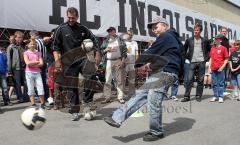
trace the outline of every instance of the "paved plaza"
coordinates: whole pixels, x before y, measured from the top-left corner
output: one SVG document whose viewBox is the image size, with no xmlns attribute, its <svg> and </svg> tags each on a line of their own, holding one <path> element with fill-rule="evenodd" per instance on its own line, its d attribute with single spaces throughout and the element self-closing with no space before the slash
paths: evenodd
<svg viewBox="0 0 240 145">
<path fill-rule="evenodd" d="M 12 106 L 3 107 L 4 113 L 0 115 L 0 145 L 120 145 L 124 144 L 133 145 L 202 145 L 239 145 L 240 141 L 240 103 L 225 96 L 225 102 L 221 104 L 217 102 L 211 104 L 209 101 L 213 91 L 205 88 L 202 102 L 197 102 L 194 97 L 192 98 L 191 102 L 185 103 L 178 102 L 171 100 L 164 100 L 164 106 L 163 121 L 165 132 L 165 138 L 159 140 L 154 142 L 146 142 L 142 141 L 142 137 L 148 130 L 148 115 L 146 105 L 140 109 L 144 113 L 144 117 L 132 117 L 123 124 L 119 129 L 110 127 L 102 120 L 104 116 L 106 116 L 121 104 L 114 102 L 98 109 L 98 115 L 96 119 L 92 121 L 85 121 L 82 117 L 80 121 L 74 122 L 70 121 L 71 115 L 60 111 L 48 110 L 46 111 L 47 121 L 43 128 L 35 131 L 29 131 L 21 124 L 20 115 L 24 108 L 28 107 L 30 103 L 16 104 Z M 180 85 L 179 92 L 180 97 L 183 97 L 184 88 Z M 196 90 L 192 89 L 193 96 Z M 97 97 L 102 94 L 96 94 Z"/>
</svg>

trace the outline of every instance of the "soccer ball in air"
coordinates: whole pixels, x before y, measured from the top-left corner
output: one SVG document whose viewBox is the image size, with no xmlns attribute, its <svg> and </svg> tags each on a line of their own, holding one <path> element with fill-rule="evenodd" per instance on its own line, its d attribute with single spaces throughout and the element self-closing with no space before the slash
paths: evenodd
<svg viewBox="0 0 240 145">
<path fill-rule="evenodd" d="M 45 116 L 45 112 L 42 108 L 38 107 L 30 107 L 26 109 L 25 109 L 23 113 L 21 115 L 21 120 L 24 126 L 29 130 L 34 130 L 39 129 L 45 124 L 46 120 Z"/>
<path fill-rule="evenodd" d="M 83 40 L 83 41 L 81 45 L 82 50 L 83 48 L 83 51 L 88 52 L 90 52 L 93 48 L 93 41 L 90 39 L 87 39 Z"/>
</svg>

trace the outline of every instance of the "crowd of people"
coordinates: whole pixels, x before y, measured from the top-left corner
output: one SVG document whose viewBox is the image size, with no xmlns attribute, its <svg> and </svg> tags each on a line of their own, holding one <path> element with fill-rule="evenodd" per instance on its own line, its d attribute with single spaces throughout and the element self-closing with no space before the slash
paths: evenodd
<svg viewBox="0 0 240 145">
<path fill-rule="evenodd" d="M 27 37 L 20 31 L 16 31 L 9 39 L 9 47 L 0 49 L 0 76 L 3 100 L 4 105 L 12 106 L 11 97 L 14 91 L 19 103 L 30 101 L 32 106 L 36 106 L 36 96 L 39 97 L 41 107 L 45 109 L 58 109 L 64 106 L 64 100 L 69 99 L 69 111 L 72 115 L 71 121 L 77 121 L 80 117 L 79 113 L 81 103 L 86 112 L 91 111 L 96 109 L 93 98 L 94 94 L 94 87 L 97 81 L 92 78 L 101 65 L 105 70 L 105 74 L 102 99 L 101 104 L 111 103 L 112 99 L 112 89 L 115 88 L 117 92 L 117 101 L 123 105 L 122 107 L 113 112 L 112 116 L 104 118 L 105 122 L 114 127 L 120 127 L 123 122 L 133 113 L 139 108 L 148 102 L 150 111 L 150 131 L 142 138 L 146 141 L 152 141 L 163 137 L 161 106 L 163 99 L 167 97 L 168 88 L 172 89 L 170 97 L 176 101 L 179 101 L 177 93 L 181 78 L 185 88 L 184 98 L 180 102 L 186 102 L 190 101 L 190 96 L 194 81 L 197 81 L 196 93 L 195 97 L 198 102 L 202 101 L 204 88 L 208 87 L 213 89 L 213 97 L 210 102 L 218 101 L 224 103 L 224 92 L 226 89 L 226 80 L 231 79 L 231 85 L 233 86 L 232 97 L 240 102 L 240 40 L 233 40 L 229 41 L 226 37 L 228 28 L 222 27 L 219 34 L 210 41 L 201 36 L 202 28 L 202 24 L 195 24 L 194 29 L 194 35 L 186 40 L 184 44 L 180 41 L 178 33 L 174 29 L 169 28 L 169 24 L 164 18 L 158 17 L 148 24 L 148 28 L 152 30 L 157 36 L 155 41 L 150 43 L 149 47 L 141 54 L 137 42 L 133 40 L 134 33 L 130 30 L 119 36 L 115 27 L 110 27 L 106 30 L 108 34 L 101 44 L 92 32 L 85 26 L 77 22 L 79 15 L 76 8 L 70 7 L 66 11 L 68 21 L 60 25 L 53 30 L 50 37 L 41 38 L 38 32 L 34 30 L 29 33 L 28 39 L 24 40 Z M 81 48 L 82 42 L 86 39 L 91 39 L 93 43 L 93 50 L 89 52 Z M 136 77 L 146 77 L 146 81 L 143 85 L 136 89 Z"/>
</svg>

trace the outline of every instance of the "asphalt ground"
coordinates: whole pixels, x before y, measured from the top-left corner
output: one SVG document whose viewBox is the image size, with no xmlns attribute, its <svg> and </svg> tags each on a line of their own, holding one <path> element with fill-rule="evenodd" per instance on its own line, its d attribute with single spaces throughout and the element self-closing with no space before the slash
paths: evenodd
<svg viewBox="0 0 240 145">
<path fill-rule="evenodd" d="M 146 142 L 142 141 L 142 137 L 148 130 L 148 116 L 147 107 L 145 106 L 140 109 L 144 116 L 142 117 L 130 117 L 119 129 L 108 126 L 102 119 L 108 115 L 120 105 L 118 102 L 113 102 L 105 106 L 98 107 L 98 114 L 95 120 L 90 121 L 86 121 L 82 118 L 78 121 L 74 122 L 70 121 L 71 115 L 62 110 L 58 111 L 52 110 L 46 110 L 46 114 L 47 122 L 41 129 L 33 131 L 27 130 L 21 123 L 20 116 L 24 109 L 30 105 L 30 103 L 15 104 L 12 106 L 3 106 L 4 113 L 0 115 L 0 145 L 114 145 L 112 144 L 119 145 L 125 144 L 132 145 L 201 145 L 240 145 L 240 102 L 235 100 L 231 100 L 229 96 L 225 98 L 225 102 L 221 104 L 217 102 L 211 103 L 209 101 L 212 96 L 212 90 L 208 89 L 204 89 L 204 94 L 202 102 L 197 102 L 194 97 L 195 89 L 192 89 L 192 98 L 190 102 L 183 103 L 179 101 L 167 100 L 163 101 L 163 123 L 165 132 L 165 136 L 164 138 L 154 142 Z M 184 90 L 183 86 L 180 86 L 178 94 L 179 99 L 183 97 Z M 96 94 L 95 97 L 101 96 L 101 94 Z"/>
</svg>

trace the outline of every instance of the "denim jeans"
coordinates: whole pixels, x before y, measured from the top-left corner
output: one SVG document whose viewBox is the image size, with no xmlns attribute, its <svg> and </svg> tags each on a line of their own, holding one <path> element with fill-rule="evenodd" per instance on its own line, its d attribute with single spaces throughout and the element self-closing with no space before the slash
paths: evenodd
<svg viewBox="0 0 240 145">
<path fill-rule="evenodd" d="M 38 95 L 44 95 L 44 90 L 42 80 L 41 73 L 39 72 L 26 72 L 25 75 L 26 75 L 26 79 L 28 90 L 28 95 L 31 96 L 35 95 L 35 91 L 34 87 L 36 87 Z"/>
<path fill-rule="evenodd" d="M 240 86 L 240 74 L 231 74 L 231 83 L 234 88 L 233 92 L 232 93 L 233 96 L 238 97 L 240 96 L 239 92 L 240 94 L 239 90 Z"/>
<path fill-rule="evenodd" d="M 179 83 L 178 85 L 178 80 L 177 80 L 172 84 L 171 89 L 171 96 L 177 96 L 178 89 Z"/>
<path fill-rule="evenodd" d="M 10 102 L 10 100 L 8 94 L 8 89 L 6 75 L 4 74 L 0 74 L 0 81 L 2 89 L 2 94 L 4 103 L 6 103 Z"/>
<path fill-rule="evenodd" d="M 219 97 L 223 98 L 224 96 L 223 97 L 224 88 L 225 72 L 223 71 L 218 72 L 220 71 L 212 71 L 212 83 L 213 87 L 212 85 L 214 95 L 215 97 Z"/>
<path fill-rule="evenodd" d="M 178 76 L 172 73 L 162 72 L 158 72 L 158 73 L 151 75 L 147 81 L 137 90 L 136 89 L 136 94 L 127 102 L 122 106 L 115 111 L 113 113 L 112 119 L 118 123 L 121 124 L 135 112 L 141 107 L 148 102 L 148 108 L 150 117 L 149 122 L 150 132 L 154 133 L 155 135 L 159 135 L 163 133 L 162 122 L 162 102 L 167 92 L 166 88 L 173 84 L 176 80 Z"/>
<path fill-rule="evenodd" d="M 185 63 L 184 66 L 184 86 L 186 89 L 186 85 L 188 81 L 188 77 L 190 65 L 190 63 Z"/>
<path fill-rule="evenodd" d="M 203 85 L 205 70 L 205 62 L 198 62 L 196 63 L 190 63 L 188 73 L 187 82 L 185 86 L 185 92 L 184 96 L 190 98 L 190 95 L 192 87 L 194 76 L 194 71 L 197 70 L 198 70 L 197 77 L 198 78 L 197 81 L 196 96 L 202 96 L 203 90 Z"/>
</svg>

